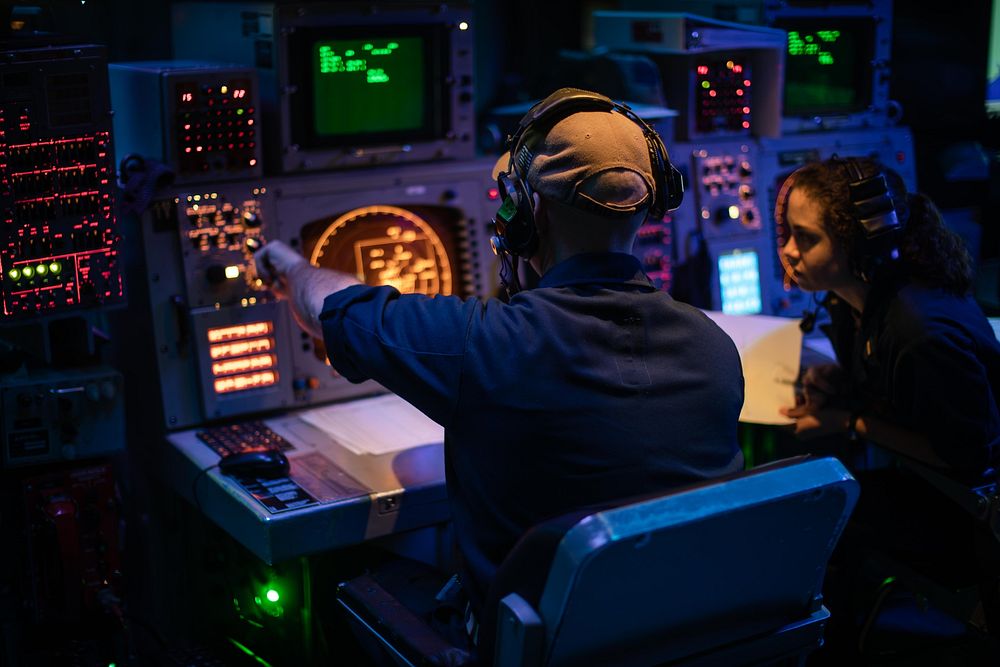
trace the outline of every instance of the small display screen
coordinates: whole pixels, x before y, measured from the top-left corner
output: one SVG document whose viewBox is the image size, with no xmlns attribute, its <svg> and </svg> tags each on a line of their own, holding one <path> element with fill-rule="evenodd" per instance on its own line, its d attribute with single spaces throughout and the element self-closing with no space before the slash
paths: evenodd
<svg viewBox="0 0 1000 667">
<path fill-rule="evenodd" d="M 316 136 L 327 137 L 419 130 L 424 127 L 427 119 L 424 101 L 427 71 L 424 39 L 418 36 L 370 37 L 347 39 L 319 40 L 312 44 L 313 121 Z"/>
<path fill-rule="evenodd" d="M 371 146 L 402 145 L 443 138 L 450 127 L 451 88 L 447 74 L 450 54 L 448 29 L 444 24 L 415 25 L 339 25 L 302 28 L 289 37 L 289 62 L 288 79 L 292 93 L 289 99 L 289 131 L 293 143 L 305 150 L 324 148 L 355 148 Z"/>
<path fill-rule="evenodd" d="M 754 250 L 738 250 L 718 256 L 718 265 L 721 302 L 722 311 L 726 314 L 739 315 L 760 313 L 762 309 L 758 255 Z"/>
<path fill-rule="evenodd" d="M 820 115 L 861 111 L 871 104 L 875 28 L 871 19 L 781 19 L 774 26 L 788 31 L 784 109 L 785 116 Z"/>
</svg>

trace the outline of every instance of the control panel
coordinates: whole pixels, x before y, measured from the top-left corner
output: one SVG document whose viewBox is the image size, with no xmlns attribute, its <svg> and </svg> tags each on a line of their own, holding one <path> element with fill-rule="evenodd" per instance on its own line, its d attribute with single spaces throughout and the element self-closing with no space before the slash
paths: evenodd
<svg viewBox="0 0 1000 667">
<path fill-rule="evenodd" d="M 69 370 L 32 373 L 22 376 L 6 376 L 0 383 L 0 432 L 3 467 L 14 467 L 70 459 L 85 458 L 109 454 L 124 448 L 124 402 L 122 376 L 106 366 L 84 370 Z"/>
<path fill-rule="evenodd" d="M 264 243 L 261 229 L 264 218 L 261 199 L 267 195 L 266 185 L 235 185 L 209 191 L 183 191 L 175 199 L 176 211 L 184 269 L 187 277 L 187 302 L 192 307 L 212 305 L 247 305 L 256 302 L 256 294 L 260 286 L 253 270 L 252 251 Z"/>
<path fill-rule="evenodd" d="M 118 302 L 124 299 L 122 275 L 118 253 L 120 238 L 114 211 L 114 164 L 104 51 L 100 46 L 81 46 L 12 51 L 0 59 L 0 180 L 0 299 L 2 306 L 1 322 Z"/>
<path fill-rule="evenodd" d="M 706 144 L 692 153 L 694 177 L 691 188 L 703 226 L 704 233 L 707 238 L 731 237 L 735 234 L 755 233 L 762 229 L 760 212 L 757 204 L 752 143 L 734 145 L 726 144 Z"/>
<path fill-rule="evenodd" d="M 640 260 L 643 270 L 657 288 L 666 291 L 670 291 L 673 283 L 673 266 L 674 262 L 673 237 L 673 218 L 676 212 L 666 214 L 661 220 L 647 222 L 640 227 L 633 248 L 633 254 Z"/>
<path fill-rule="evenodd" d="M 144 61 L 110 64 L 109 69 L 112 99 L 116 110 L 114 128 L 121 161 L 128 153 L 164 161 L 175 173 L 174 182 L 180 184 L 257 177 L 262 173 L 257 72 L 252 68 L 196 61 Z"/>
<path fill-rule="evenodd" d="M 696 132 L 701 135 L 749 135 L 751 129 L 752 107 L 752 76 L 750 60 L 746 58 L 717 57 L 713 59 L 703 58 L 696 59 L 691 113 Z"/>
</svg>

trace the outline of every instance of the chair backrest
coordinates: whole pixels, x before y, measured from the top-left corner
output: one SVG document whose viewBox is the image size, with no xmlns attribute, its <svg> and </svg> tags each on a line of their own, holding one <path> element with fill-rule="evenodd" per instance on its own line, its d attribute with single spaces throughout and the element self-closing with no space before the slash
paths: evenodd
<svg viewBox="0 0 1000 667">
<path fill-rule="evenodd" d="M 857 500 L 858 484 L 840 462 L 833 458 L 811 459 L 799 458 L 689 487 L 572 519 L 557 546 L 538 603 L 532 602 L 544 628 L 542 664 L 652 664 L 671 660 L 753 637 L 807 617 L 821 606 L 820 588 L 829 557 Z"/>
</svg>

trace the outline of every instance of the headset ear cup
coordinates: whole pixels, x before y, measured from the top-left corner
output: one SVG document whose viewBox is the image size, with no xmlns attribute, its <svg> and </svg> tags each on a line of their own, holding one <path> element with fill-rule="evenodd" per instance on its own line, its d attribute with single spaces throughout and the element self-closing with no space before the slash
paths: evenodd
<svg viewBox="0 0 1000 667">
<path fill-rule="evenodd" d="M 496 225 L 499 246 L 508 253 L 527 258 L 533 254 L 537 245 L 537 235 L 534 218 L 532 193 L 521 178 L 515 173 L 501 173 L 498 177 L 498 186 L 504 198 L 504 202 L 495 219 L 500 218 L 503 222 Z"/>
<path fill-rule="evenodd" d="M 893 264 L 899 258 L 898 241 L 900 223 L 889 190 L 886 177 L 880 170 L 866 177 L 859 162 L 853 158 L 848 158 L 844 161 L 851 179 L 848 186 L 852 214 L 857 225 L 859 242 L 856 252 L 856 270 L 864 281 L 870 282 L 881 267 Z"/>
</svg>

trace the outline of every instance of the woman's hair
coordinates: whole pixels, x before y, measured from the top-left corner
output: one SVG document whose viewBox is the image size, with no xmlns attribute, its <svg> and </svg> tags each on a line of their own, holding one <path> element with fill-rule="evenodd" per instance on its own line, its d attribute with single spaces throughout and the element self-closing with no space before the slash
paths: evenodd
<svg viewBox="0 0 1000 667">
<path fill-rule="evenodd" d="M 910 278 L 925 285 L 942 288 L 960 295 L 968 292 L 972 283 L 972 260 L 960 237 L 945 227 L 941 213 L 926 195 L 907 191 L 900 175 L 869 158 L 860 158 L 855 160 L 864 178 L 881 172 L 885 175 L 889 193 L 902 228 L 898 243 L 903 269 Z M 832 158 L 824 161 L 809 163 L 793 173 L 792 189 L 801 188 L 821 206 L 824 224 L 836 243 L 847 250 L 853 266 L 859 267 L 864 239 L 864 229 L 854 216 L 848 185 L 856 179 L 844 159 Z"/>
</svg>

